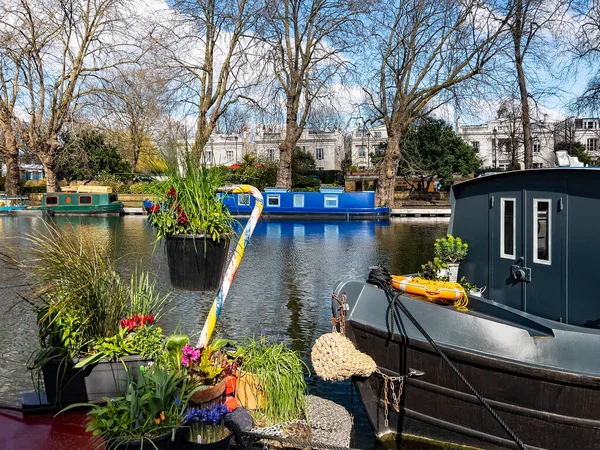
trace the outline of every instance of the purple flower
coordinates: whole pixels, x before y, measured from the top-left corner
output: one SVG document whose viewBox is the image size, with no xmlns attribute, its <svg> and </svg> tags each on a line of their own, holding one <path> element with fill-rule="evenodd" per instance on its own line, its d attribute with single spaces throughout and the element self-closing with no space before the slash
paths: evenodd
<svg viewBox="0 0 600 450">
<path fill-rule="evenodd" d="M 212 425 L 218 424 L 228 412 L 226 405 L 220 404 L 214 404 L 206 408 L 201 409 L 197 408 L 190 408 L 187 413 L 183 424 L 188 424 L 192 422 L 204 423 Z"/>
<path fill-rule="evenodd" d="M 200 358 L 201 354 L 201 351 L 198 349 L 194 349 L 191 354 L 191 359 L 192 361 L 196 361 Z"/>
<path fill-rule="evenodd" d="M 185 344 L 182 350 L 183 350 L 183 354 L 189 356 L 192 354 L 192 349 L 190 345 L 189 344 Z"/>
<path fill-rule="evenodd" d="M 185 353 L 182 357 L 182 365 L 187 366 L 189 363 L 189 359 L 187 355 Z"/>
</svg>

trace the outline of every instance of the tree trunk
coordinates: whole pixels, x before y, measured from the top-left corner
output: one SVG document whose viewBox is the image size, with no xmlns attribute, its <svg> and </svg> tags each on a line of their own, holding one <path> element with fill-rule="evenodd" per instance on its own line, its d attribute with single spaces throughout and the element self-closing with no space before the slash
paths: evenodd
<svg viewBox="0 0 600 450">
<path fill-rule="evenodd" d="M 55 171 L 56 167 L 54 154 L 55 152 L 51 150 L 42 153 L 38 153 L 38 157 L 39 157 L 44 169 L 46 181 L 46 192 L 50 193 L 53 192 L 58 192 L 59 188 Z"/>
<path fill-rule="evenodd" d="M 396 177 L 400 156 L 399 136 L 397 137 L 392 135 L 388 137 L 388 148 L 379 169 L 378 179 L 375 194 L 375 202 L 376 206 L 388 206 L 390 209 L 394 207 L 394 194 L 396 181 Z"/>
<path fill-rule="evenodd" d="M 522 0 L 518 0 L 515 4 L 515 21 L 513 30 L 512 30 L 515 54 L 515 64 L 517 72 L 521 104 L 521 118 L 524 142 L 524 161 L 525 169 L 529 169 L 533 167 L 533 144 L 531 130 L 531 126 L 530 111 L 528 101 L 528 94 L 526 80 L 523 67 L 523 54 L 521 50 L 521 44 L 523 31 L 523 10 L 524 8 Z"/>
<path fill-rule="evenodd" d="M 289 99 L 287 109 L 286 126 L 285 137 L 279 146 L 280 154 L 279 168 L 277 174 L 277 187 L 292 188 L 292 164 L 293 152 L 300 136 L 297 121 L 297 111 L 294 106 L 293 101 Z"/>
<path fill-rule="evenodd" d="M 5 132 L 4 136 L 5 150 L 3 153 L 7 171 L 5 181 L 4 191 L 9 195 L 20 195 L 20 175 L 18 161 L 18 149 L 15 137 L 10 133 Z"/>
</svg>

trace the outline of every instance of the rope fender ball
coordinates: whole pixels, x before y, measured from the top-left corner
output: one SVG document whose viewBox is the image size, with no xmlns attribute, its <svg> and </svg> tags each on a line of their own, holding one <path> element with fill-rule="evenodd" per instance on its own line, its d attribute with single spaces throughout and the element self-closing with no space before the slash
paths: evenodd
<svg viewBox="0 0 600 450">
<path fill-rule="evenodd" d="M 353 376 L 366 377 L 370 376 L 376 369 L 375 361 L 369 356 L 357 350 L 349 339 L 340 333 L 327 333 L 318 338 L 312 348 L 311 355 L 312 364 L 318 376 L 327 381 L 342 381 L 348 379 Z"/>
</svg>

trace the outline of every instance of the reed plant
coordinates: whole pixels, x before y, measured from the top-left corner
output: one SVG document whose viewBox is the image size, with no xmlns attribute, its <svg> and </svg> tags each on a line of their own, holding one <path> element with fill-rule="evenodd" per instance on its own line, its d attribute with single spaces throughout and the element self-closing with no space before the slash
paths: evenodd
<svg viewBox="0 0 600 450">
<path fill-rule="evenodd" d="M 267 424 L 280 423 L 307 418 L 307 403 L 306 396 L 307 390 L 304 371 L 309 369 L 298 353 L 292 350 L 283 342 L 261 335 L 258 339 L 248 338 L 239 345 L 236 353 L 241 371 L 253 374 L 257 377 L 258 388 L 266 398 L 260 410 L 263 415 Z"/>
</svg>

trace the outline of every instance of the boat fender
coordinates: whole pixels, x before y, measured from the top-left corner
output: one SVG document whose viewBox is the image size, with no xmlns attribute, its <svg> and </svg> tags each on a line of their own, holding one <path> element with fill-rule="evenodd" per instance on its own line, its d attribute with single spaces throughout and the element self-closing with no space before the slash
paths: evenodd
<svg viewBox="0 0 600 450">
<path fill-rule="evenodd" d="M 341 333 L 334 332 L 325 334 L 318 338 L 312 348 L 311 353 L 311 359 L 314 369 L 318 376 L 327 381 L 342 381 L 348 379 L 353 376 L 366 377 L 370 376 L 376 369 L 376 365 L 373 359 L 368 355 L 363 353 L 356 349 L 353 343 Z"/>
</svg>

